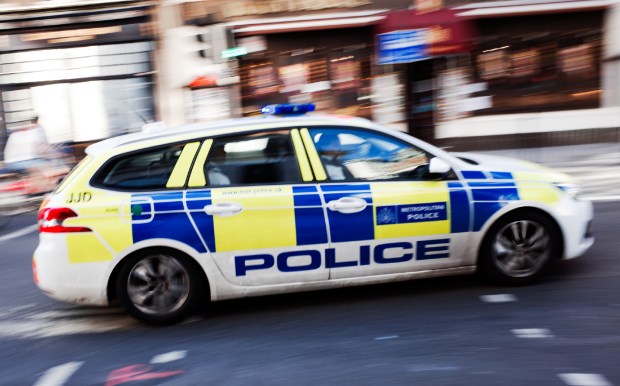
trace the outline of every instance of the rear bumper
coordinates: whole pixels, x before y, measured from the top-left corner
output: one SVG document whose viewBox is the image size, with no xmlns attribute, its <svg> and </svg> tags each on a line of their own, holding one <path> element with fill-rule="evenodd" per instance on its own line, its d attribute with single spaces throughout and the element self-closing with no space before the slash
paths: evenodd
<svg viewBox="0 0 620 386">
<path fill-rule="evenodd" d="M 108 305 L 107 292 L 107 285 L 108 279 L 107 275 L 109 262 L 70 263 L 67 247 L 66 236 L 62 234 L 41 233 L 39 245 L 33 255 L 33 269 L 35 273 L 35 281 L 40 289 L 47 295 L 55 299 L 69 303 L 93 305 Z"/>
</svg>

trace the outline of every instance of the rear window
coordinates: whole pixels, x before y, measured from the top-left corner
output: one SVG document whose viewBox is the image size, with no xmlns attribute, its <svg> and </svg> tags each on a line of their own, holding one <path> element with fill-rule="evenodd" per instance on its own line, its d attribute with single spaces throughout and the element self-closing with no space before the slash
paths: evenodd
<svg viewBox="0 0 620 386">
<path fill-rule="evenodd" d="M 106 164 L 102 170 L 94 179 L 94 185 L 124 190 L 165 189 L 168 181 L 185 144 L 177 144 L 173 145 L 125 155 L 116 158 Z"/>
<path fill-rule="evenodd" d="M 80 172 L 82 170 L 91 162 L 92 158 L 91 156 L 87 156 L 81 160 L 62 180 L 60 184 L 55 191 L 57 193 L 63 190 Z"/>
</svg>

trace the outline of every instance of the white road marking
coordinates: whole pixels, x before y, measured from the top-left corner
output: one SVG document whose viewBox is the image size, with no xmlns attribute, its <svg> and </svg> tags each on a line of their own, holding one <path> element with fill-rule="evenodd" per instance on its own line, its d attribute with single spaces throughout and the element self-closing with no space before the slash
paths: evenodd
<svg viewBox="0 0 620 386">
<path fill-rule="evenodd" d="M 179 351 L 175 351 L 163 354 L 158 355 L 152 358 L 150 362 L 150 364 L 157 364 L 166 363 L 185 358 L 187 351 L 183 350 Z"/>
<path fill-rule="evenodd" d="M 30 319 L 57 319 L 79 317 L 86 317 L 93 316 L 91 317 L 112 316 L 121 316 L 125 314 L 118 308 L 111 308 L 104 307 L 100 308 L 71 309 L 39 312 L 26 316 Z"/>
<path fill-rule="evenodd" d="M 96 309 L 74 310 L 39 312 L 27 312 L 21 316 L 10 312 L 0 313 L 0 337 L 15 337 L 34 338 L 82 334 L 98 333 L 112 331 L 139 329 L 142 325 L 127 315 L 114 310 L 115 309 Z"/>
<path fill-rule="evenodd" d="M 612 384 L 603 376 L 599 374 L 593 374 L 571 373 L 564 374 L 557 374 L 567 385 L 572 386 L 612 386 Z"/>
<path fill-rule="evenodd" d="M 492 295 L 484 295 L 480 296 L 480 299 L 485 302 L 490 303 L 495 303 L 510 302 L 517 301 L 517 297 L 515 295 L 509 294 L 496 294 Z"/>
<path fill-rule="evenodd" d="M 397 335 L 390 335 L 388 336 L 383 336 L 375 338 L 374 340 L 382 340 L 395 339 L 400 337 Z"/>
<path fill-rule="evenodd" d="M 42 377 L 33 385 L 35 386 L 61 386 L 82 366 L 83 362 L 70 362 L 68 363 L 54 367 L 46 371 Z"/>
<path fill-rule="evenodd" d="M 0 242 L 2 242 L 6 241 L 26 235 L 35 231 L 39 228 L 37 224 L 24 228 L 20 229 L 8 234 L 1 236 L 0 237 Z"/>
<path fill-rule="evenodd" d="M 554 336 L 549 329 L 529 328 L 531 329 L 513 329 L 512 332 L 516 337 L 521 338 L 550 338 Z"/>
</svg>

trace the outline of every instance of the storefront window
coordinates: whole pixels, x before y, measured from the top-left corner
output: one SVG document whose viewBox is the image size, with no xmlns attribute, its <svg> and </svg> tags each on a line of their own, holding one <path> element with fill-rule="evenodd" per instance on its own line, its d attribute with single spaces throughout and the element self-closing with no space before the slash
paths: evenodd
<svg viewBox="0 0 620 386">
<path fill-rule="evenodd" d="M 589 14 L 575 14 L 557 15 L 552 18 L 539 16 L 517 17 L 509 19 L 484 20 L 480 22 L 480 39 L 473 54 L 472 78 L 473 92 L 470 98 L 487 98 L 476 100 L 485 102 L 473 106 L 469 113 L 476 115 L 548 111 L 600 107 L 600 73 L 602 38 L 602 15 L 594 12 Z"/>
</svg>

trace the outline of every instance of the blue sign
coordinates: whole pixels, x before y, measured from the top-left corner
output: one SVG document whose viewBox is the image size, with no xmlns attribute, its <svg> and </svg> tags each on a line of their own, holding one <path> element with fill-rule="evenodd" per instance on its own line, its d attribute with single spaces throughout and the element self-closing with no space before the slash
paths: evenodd
<svg viewBox="0 0 620 386">
<path fill-rule="evenodd" d="M 447 202 L 436 202 L 434 203 L 386 206 L 381 206 L 377 208 L 377 225 L 384 225 L 410 223 L 436 221 L 440 221 L 447 220 Z"/>
<path fill-rule="evenodd" d="M 403 30 L 380 34 L 377 35 L 378 42 L 377 43 L 378 50 L 377 54 L 378 58 L 378 64 L 387 64 L 408 63 L 429 58 L 428 51 L 428 44 L 425 29 L 418 29 L 414 30 Z"/>
</svg>

